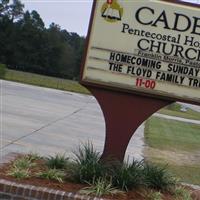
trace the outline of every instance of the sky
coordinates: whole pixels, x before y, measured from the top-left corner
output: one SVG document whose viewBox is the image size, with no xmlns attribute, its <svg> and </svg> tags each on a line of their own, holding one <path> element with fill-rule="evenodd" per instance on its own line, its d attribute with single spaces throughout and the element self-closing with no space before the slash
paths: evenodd
<svg viewBox="0 0 200 200">
<path fill-rule="evenodd" d="M 89 23 L 90 15 L 92 7 L 92 0 L 21 0 L 25 7 L 25 10 L 30 10 L 28 11 L 36 10 L 40 15 L 44 22 L 47 28 L 53 22 L 61 26 L 61 29 L 65 29 L 69 32 L 75 32 L 82 36 L 86 36 Z"/>
<path fill-rule="evenodd" d="M 53 22 L 61 26 L 61 29 L 65 29 L 69 32 L 75 32 L 82 36 L 86 36 L 89 22 L 92 5 L 93 0 L 21 0 L 21 1 L 25 6 L 25 10 L 29 10 L 30 11 L 35 10 L 38 12 L 45 23 L 46 27 L 47 27 Z M 191 2 L 200 3 L 200 0 L 185 0 L 183 1 Z"/>
</svg>

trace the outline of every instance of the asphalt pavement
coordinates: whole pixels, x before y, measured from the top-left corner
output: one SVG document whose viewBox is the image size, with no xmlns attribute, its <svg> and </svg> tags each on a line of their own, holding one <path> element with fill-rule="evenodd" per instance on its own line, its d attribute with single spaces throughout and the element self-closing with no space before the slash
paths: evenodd
<svg viewBox="0 0 200 200">
<path fill-rule="evenodd" d="M 30 153 L 28 152 L 38 153 L 43 156 L 54 155 L 57 153 L 66 153 L 67 155 L 76 150 L 81 143 L 92 142 L 94 146 L 98 151 L 102 152 L 105 138 L 105 127 L 103 115 L 99 106 L 94 97 L 75 93 L 39 87 L 1 80 L 0 82 L 1 112 L 1 137 L 0 141 L 1 157 L 11 152 L 22 153 Z M 143 158 L 142 148 L 144 144 L 143 137 L 144 126 L 142 124 L 132 138 L 127 149 L 126 157 L 130 156 L 131 160 L 134 154 L 134 158 L 139 159 Z"/>
<path fill-rule="evenodd" d="M 105 125 L 103 115 L 99 106 L 95 98 L 91 96 L 58 90 L 39 87 L 12 82 L 0 80 L 0 133 L 0 154 L 1 158 L 8 153 L 31 153 L 29 152 L 38 153 L 43 156 L 54 155 L 58 153 L 66 153 L 66 155 L 71 155 L 73 151 L 75 151 L 81 143 L 92 142 L 94 146 L 98 151 L 102 152 L 105 138 Z M 143 150 L 145 145 L 144 140 L 144 123 L 137 130 L 133 136 L 128 146 L 126 153 L 126 159 L 128 156 L 130 161 L 133 157 L 139 160 L 143 159 Z M 158 114 L 156 112 L 155 116 L 192 123 L 200 124 L 199 120 L 190 120 Z M 196 106 L 187 104 L 187 106 L 200 112 L 200 106 Z"/>
<path fill-rule="evenodd" d="M 199 120 L 195 120 L 183 118 L 179 117 L 166 115 L 158 113 L 156 113 L 152 115 L 160 118 L 163 118 L 173 120 L 184 122 L 194 124 L 200 125 L 200 121 Z"/>
</svg>

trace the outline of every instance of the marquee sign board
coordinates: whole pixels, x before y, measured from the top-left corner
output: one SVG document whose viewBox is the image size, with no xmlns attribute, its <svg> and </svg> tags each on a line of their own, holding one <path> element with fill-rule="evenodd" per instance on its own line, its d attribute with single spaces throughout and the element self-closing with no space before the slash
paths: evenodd
<svg viewBox="0 0 200 200">
<path fill-rule="evenodd" d="M 200 11 L 198 7 L 175 3 L 170 1 L 154 0 L 145 0 L 140 1 L 136 0 L 129 1 L 123 0 L 95 0 L 93 7 L 93 14 L 89 34 L 87 51 L 84 64 L 82 71 L 82 84 L 95 85 L 101 87 L 145 94 L 155 97 L 184 101 L 200 104 Z"/>
</svg>

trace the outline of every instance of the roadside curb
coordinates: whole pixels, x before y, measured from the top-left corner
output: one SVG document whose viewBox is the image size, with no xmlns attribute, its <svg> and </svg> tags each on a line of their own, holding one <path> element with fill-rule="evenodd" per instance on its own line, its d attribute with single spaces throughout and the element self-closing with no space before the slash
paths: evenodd
<svg viewBox="0 0 200 200">
<path fill-rule="evenodd" d="M 51 189 L 44 187 L 39 187 L 27 184 L 21 184 L 3 179 L 0 179 L 0 199 L 5 200 L 107 200 L 105 199 L 95 197 L 91 197 L 75 193 L 67 192 L 59 190 Z"/>
</svg>

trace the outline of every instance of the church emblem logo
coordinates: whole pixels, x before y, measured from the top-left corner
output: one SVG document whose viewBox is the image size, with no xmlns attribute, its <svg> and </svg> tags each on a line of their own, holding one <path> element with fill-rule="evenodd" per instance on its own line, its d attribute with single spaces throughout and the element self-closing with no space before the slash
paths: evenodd
<svg viewBox="0 0 200 200">
<path fill-rule="evenodd" d="M 106 0 L 108 1 L 104 3 L 101 9 L 102 17 L 108 22 L 114 22 L 121 21 L 123 14 L 123 7 L 121 7 L 121 6 L 118 2 L 118 0 Z"/>
</svg>

